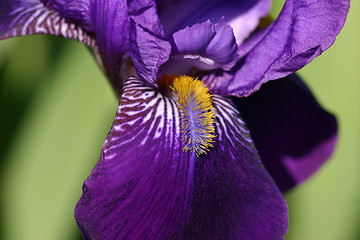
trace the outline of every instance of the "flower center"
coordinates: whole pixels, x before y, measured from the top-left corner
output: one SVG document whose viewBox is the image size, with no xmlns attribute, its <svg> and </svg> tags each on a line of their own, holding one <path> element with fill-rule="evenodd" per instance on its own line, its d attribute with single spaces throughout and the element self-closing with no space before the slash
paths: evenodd
<svg viewBox="0 0 360 240">
<path fill-rule="evenodd" d="M 215 131 L 215 113 L 212 105 L 211 96 L 208 89 L 202 81 L 188 76 L 171 76 L 165 78 L 169 84 L 173 94 L 180 113 L 180 125 L 181 139 L 184 151 L 189 151 L 193 152 L 198 156 L 207 152 L 212 145 L 216 136 L 214 135 Z"/>
</svg>

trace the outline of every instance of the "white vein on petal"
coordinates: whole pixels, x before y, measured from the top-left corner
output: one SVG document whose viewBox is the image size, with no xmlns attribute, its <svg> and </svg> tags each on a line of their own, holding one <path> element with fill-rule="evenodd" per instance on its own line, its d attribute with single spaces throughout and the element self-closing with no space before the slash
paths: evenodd
<svg viewBox="0 0 360 240">
<path fill-rule="evenodd" d="M 55 11 L 47 9 L 41 4 L 31 4 L 33 5 L 23 6 L 16 8 L 11 11 L 0 20 L 5 21 L 9 21 L 8 25 L 4 25 L 4 29 L 1 30 L 2 35 L 0 37 L 2 39 L 19 36 L 35 34 L 48 34 L 76 40 L 85 44 L 90 47 L 95 48 L 96 44 L 95 39 L 86 32 L 80 27 L 64 19 Z"/>
</svg>

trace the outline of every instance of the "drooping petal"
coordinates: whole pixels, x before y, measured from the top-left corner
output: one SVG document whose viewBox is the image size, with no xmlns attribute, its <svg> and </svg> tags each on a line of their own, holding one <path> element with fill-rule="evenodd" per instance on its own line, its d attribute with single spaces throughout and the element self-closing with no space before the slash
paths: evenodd
<svg viewBox="0 0 360 240">
<path fill-rule="evenodd" d="M 236 100 L 237 106 L 247 122 L 256 146 L 259 151 L 263 163 L 282 191 L 286 191 L 310 177 L 330 156 L 334 149 L 337 137 L 337 125 L 335 117 L 321 108 L 309 90 L 299 78 L 295 75 L 291 75 L 286 78 L 266 84 L 257 92 L 248 98 L 241 98 Z"/>
<path fill-rule="evenodd" d="M 193 153 L 183 152 L 180 137 L 180 124 L 176 103 L 135 79 L 130 79 L 126 83 L 114 124 L 103 147 L 101 157 L 93 171 L 84 184 L 82 196 L 76 207 L 75 216 L 85 239 L 153 239 L 176 240 L 227 239 L 272 240 L 283 239 L 287 229 L 287 210 L 285 202 L 275 184 L 263 167 L 249 138 L 248 131 L 235 110 L 224 99 L 218 98 L 214 100 L 214 105 L 219 116 L 217 124 L 220 139 L 207 155 L 195 159 Z"/>
<path fill-rule="evenodd" d="M 175 239 L 185 221 L 189 202 L 190 182 L 194 160 L 180 148 L 180 144 L 178 111 L 174 102 L 164 97 L 153 89 L 145 86 L 138 80 L 128 80 L 125 86 L 124 91 L 114 123 L 103 147 L 101 157 L 94 170 L 84 184 L 82 197 L 76 207 L 75 214 L 77 221 L 85 239 L 99 239 L 103 240 L 112 239 Z"/>
<path fill-rule="evenodd" d="M 218 22 L 223 16 L 225 20 L 233 29 L 235 34 L 236 42 L 239 44 L 243 42 L 257 26 L 260 18 L 265 17 L 268 13 L 271 1 L 267 0 L 240 1 L 236 0 L 219 0 L 215 1 L 204 0 L 198 1 L 186 0 L 180 1 L 162 0 L 158 0 L 158 9 L 161 21 L 163 23 L 166 33 L 170 35 L 175 32 L 188 26 L 192 26 L 196 23 L 204 22 L 210 19 L 214 22 Z"/>
<path fill-rule="evenodd" d="M 194 176 L 194 187 L 191 208 L 191 213 L 188 225 L 188 236 L 184 239 L 211 239 L 238 240 L 242 239 L 251 240 L 272 240 L 283 239 L 287 231 L 287 207 L 285 201 L 276 185 L 264 168 L 253 145 L 248 131 L 238 112 L 227 99 L 217 96 L 213 96 L 213 103 L 216 113 L 216 126 L 218 137 L 209 153 L 196 160 L 196 164 Z"/>
<path fill-rule="evenodd" d="M 133 63 L 136 68 L 137 72 L 141 79 L 149 83 L 154 86 L 156 86 L 157 73 L 160 66 L 168 60 L 171 52 L 171 44 L 165 39 L 165 35 L 161 24 L 157 14 L 155 0 L 134 0 L 129 2 L 129 13 L 131 18 L 130 33 L 130 53 Z"/>
<path fill-rule="evenodd" d="M 95 42 L 93 36 L 78 26 L 73 23 L 68 21 L 62 17 L 56 12 L 45 7 L 38 0 L 1 0 L 0 5 L 0 39 L 4 39 L 18 36 L 36 34 L 47 34 L 69 38 L 82 42 L 91 47 L 95 47 Z"/>
<path fill-rule="evenodd" d="M 174 58 L 197 59 L 214 68 L 219 67 L 229 71 L 236 61 L 236 56 L 237 46 L 232 28 L 224 22 L 224 18 L 221 21 L 216 24 L 212 24 L 209 20 L 205 22 L 194 25 L 181 30 L 173 34 L 174 44 L 172 54 Z"/>
<path fill-rule="evenodd" d="M 343 26 L 349 7 L 349 0 L 287 0 L 277 20 L 264 31 L 254 38 L 245 43 L 239 50 L 239 54 L 244 56 L 243 58 L 231 72 L 222 74 L 222 82 L 212 86 L 215 92 L 236 96 L 246 96 L 259 89 L 262 84 L 270 80 L 278 79 L 288 75 L 300 69 L 331 46 Z"/>
</svg>

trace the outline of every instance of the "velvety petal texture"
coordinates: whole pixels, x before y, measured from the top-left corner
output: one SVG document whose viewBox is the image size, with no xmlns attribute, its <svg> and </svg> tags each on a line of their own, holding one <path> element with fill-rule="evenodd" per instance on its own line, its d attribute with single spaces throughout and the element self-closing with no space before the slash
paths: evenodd
<svg viewBox="0 0 360 240">
<path fill-rule="evenodd" d="M 93 36 L 75 24 L 62 17 L 59 13 L 48 8 L 36 0 L 1 0 L 0 5 L 0 39 L 4 39 L 18 36 L 36 34 L 46 34 L 74 39 L 78 41 L 82 42 L 91 47 L 95 47 L 95 42 Z"/>
<path fill-rule="evenodd" d="M 232 28 L 222 20 L 216 24 L 212 24 L 209 20 L 203 23 L 194 25 L 181 30 L 173 34 L 174 45 L 172 51 L 172 58 L 198 59 L 208 65 L 215 68 L 221 67 L 225 70 L 230 70 L 236 62 L 237 53 L 237 46 Z"/>
<path fill-rule="evenodd" d="M 82 197 L 76 207 L 75 213 L 77 221 L 85 239 L 139 239 L 200 240 L 204 239 L 215 240 L 274 240 L 283 239 L 287 231 L 287 209 L 285 201 L 276 185 L 263 167 L 251 140 L 247 129 L 239 114 L 229 101 L 214 95 L 213 102 L 217 116 L 216 123 L 218 137 L 209 153 L 198 158 L 193 154 L 182 150 L 180 135 L 179 113 L 175 102 L 135 79 L 129 79 L 126 83 L 117 114 L 112 128 L 102 149 L 102 153 L 99 161 L 84 185 Z"/>
<path fill-rule="evenodd" d="M 212 84 L 213 91 L 217 93 L 236 96 L 246 96 L 258 90 L 261 85 L 269 80 L 278 79 L 288 75 L 300 69 L 331 46 L 344 24 L 349 7 L 349 0 L 287 0 L 277 20 L 258 36 L 252 39 L 239 48 L 239 54 L 244 58 L 229 72 L 221 73 L 222 82 Z"/>
<path fill-rule="evenodd" d="M 331 114 L 325 111 L 317 102 L 309 90 L 299 78 L 295 75 L 291 75 L 286 78 L 266 84 L 259 91 L 247 98 L 239 98 L 235 101 L 238 108 L 247 122 L 256 146 L 259 151 L 262 160 L 265 166 L 282 191 L 286 191 L 310 177 L 332 155 L 337 139 L 337 123 L 335 117 Z"/>
<path fill-rule="evenodd" d="M 187 231 L 192 234 L 187 234 L 184 240 L 190 239 L 233 240 L 273 240 L 284 239 L 288 226 L 287 207 L 282 195 L 270 176 L 264 168 L 252 143 L 249 132 L 238 111 L 233 107 L 231 102 L 225 98 L 218 96 L 213 96 L 213 103 L 216 113 L 216 127 L 218 136 L 215 141 L 214 146 L 209 153 L 200 157 L 196 161 L 194 172 L 194 187 L 192 199 L 191 212 Z"/>
</svg>

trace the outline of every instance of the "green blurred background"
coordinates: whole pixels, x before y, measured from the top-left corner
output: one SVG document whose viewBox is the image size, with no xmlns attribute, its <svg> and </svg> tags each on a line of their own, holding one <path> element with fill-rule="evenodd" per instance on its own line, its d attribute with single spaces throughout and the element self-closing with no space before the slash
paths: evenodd
<svg viewBox="0 0 360 240">
<path fill-rule="evenodd" d="M 117 101 L 107 81 L 86 48 L 80 44 L 69 40 L 46 36 L 30 36 L 21 38 L 0 41 L 0 166 L 0 239 L 11 240 L 48 240 L 81 239 L 73 215 L 73 209 L 80 196 L 82 184 L 96 162 L 117 107 Z M 340 124 L 340 137 L 336 152 L 331 160 L 311 179 L 286 195 L 290 211 L 290 225 L 287 240 L 360 240 L 360 55 L 360 36 L 359 1 L 353 1 L 347 23 L 333 47 L 300 72 L 322 105 L 337 116 Z M 275 1 L 272 15 L 276 16 L 283 1 Z"/>
</svg>

